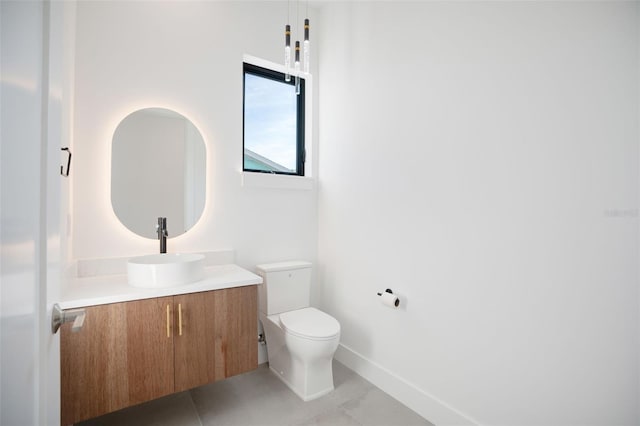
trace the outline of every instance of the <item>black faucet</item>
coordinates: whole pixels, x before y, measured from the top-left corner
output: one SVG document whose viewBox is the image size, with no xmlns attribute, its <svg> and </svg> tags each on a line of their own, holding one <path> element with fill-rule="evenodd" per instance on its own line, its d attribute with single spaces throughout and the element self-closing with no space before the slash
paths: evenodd
<svg viewBox="0 0 640 426">
<path fill-rule="evenodd" d="M 158 222 L 156 226 L 156 230 L 158 235 L 158 239 L 160 240 L 160 253 L 166 253 L 166 239 L 168 235 L 167 229 L 166 218 L 164 217 L 158 217 Z"/>
</svg>

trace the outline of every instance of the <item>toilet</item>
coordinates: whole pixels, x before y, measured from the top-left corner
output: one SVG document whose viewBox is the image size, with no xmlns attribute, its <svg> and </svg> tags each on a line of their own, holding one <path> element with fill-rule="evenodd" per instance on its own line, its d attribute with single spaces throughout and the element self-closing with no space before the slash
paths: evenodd
<svg viewBox="0 0 640 426">
<path fill-rule="evenodd" d="M 304 261 L 285 262 L 257 265 L 257 272 L 263 279 L 263 283 L 258 286 L 258 295 L 259 317 L 264 329 L 268 356 L 269 368 L 295 393 L 304 401 L 309 401 L 320 397 L 334 390 L 332 367 L 332 360 L 340 339 L 340 324 L 335 318 L 317 309 L 310 306 L 311 263 Z"/>
</svg>

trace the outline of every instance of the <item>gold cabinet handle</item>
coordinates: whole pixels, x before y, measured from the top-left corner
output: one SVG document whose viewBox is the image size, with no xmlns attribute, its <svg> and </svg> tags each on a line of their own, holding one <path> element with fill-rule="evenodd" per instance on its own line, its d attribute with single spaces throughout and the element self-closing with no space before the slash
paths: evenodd
<svg viewBox="0 0 640 426">
<path fill-rule="evenodd" d="M 167 336 L 168 338 L 171 337 L 170 332 L 170 306 L 171 305 L 167 304 L 166 309 L 166 324 Z"/>
<path fill-rule="evenodd" d="M 178 304 L 178 315 L 179 331 L 179 335 L 182 336 L 182 317 L 181 304 Z"/>
</svg>

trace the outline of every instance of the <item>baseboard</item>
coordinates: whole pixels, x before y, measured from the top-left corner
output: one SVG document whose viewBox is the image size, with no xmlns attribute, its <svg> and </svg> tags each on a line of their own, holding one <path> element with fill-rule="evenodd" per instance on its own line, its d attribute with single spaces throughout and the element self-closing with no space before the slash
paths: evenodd
<svg viewBox="0 0 640 426">
<path fill-rule="evenodd" d="M 437 398 L 418 388 L 418 387 L 365 357 L 347 346 L 340 344 L 334 358 L 349 368 L 423 417 L 436 425 L 480 425 L 478 422 L 458 411 Z"/>
</svg>

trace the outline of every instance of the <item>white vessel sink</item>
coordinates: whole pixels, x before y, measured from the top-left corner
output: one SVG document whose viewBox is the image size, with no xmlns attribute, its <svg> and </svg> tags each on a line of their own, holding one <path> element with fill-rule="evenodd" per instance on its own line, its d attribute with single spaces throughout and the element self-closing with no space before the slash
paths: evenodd
<svg viewBox="0 0 640 426">
<path fill-rule="evenodd" d="M 187 284 L 202 280 L 204 277 L 204 255 L 200 254 L 155 254 L 130 258 L 127 264 L 128 284 L 135 287 L 154 288 L 160 288 L 169 287 Z"/>
</svg>

